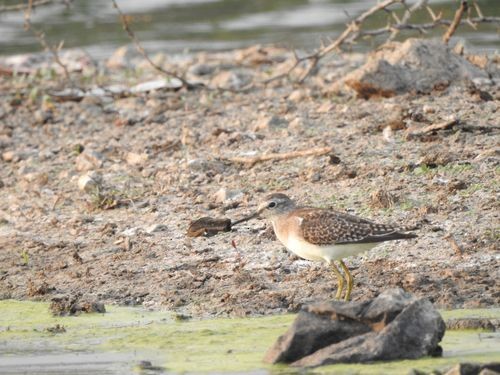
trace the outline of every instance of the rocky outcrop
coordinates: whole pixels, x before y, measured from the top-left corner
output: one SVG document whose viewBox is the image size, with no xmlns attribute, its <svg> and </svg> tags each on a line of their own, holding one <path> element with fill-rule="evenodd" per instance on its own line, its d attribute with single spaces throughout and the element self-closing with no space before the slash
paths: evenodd
<svg viewBox="0 0 500 375">
<path fill-rule="evenodd" d="M 445 332 L 445 324 L 438 312 L 427 299 L 418 299 L 400 289 L 391 289 L 368 301 L 360 302 L 346 302 L 336 301 L 308 306 L 302 310 L 288 331 L 278 339 L 274 346 L 267 353 L 265 361 L 269 363 L 289 363 L 293 366 L 310 367 L 339 363 L 359 363 L 380 360 L 413 359 L 428 355 L 438 355 L 442 352 L 439 344 Z"/>
<path fill-rule="evenodd" d="M 387 44 L 371 54 L 364 65 L 346 76 L 343 81 L 348 86 L 355 90 L 361 97 L 368 98 L 375 96 L 389 97 L 409 92 L 418 92 L 427 93 L 435 89 L 442 89 L 454 82 L 479 78 L 486 79 L 488 76 L 486 72 L 455 53 L 446 45 L 439 40 L 415 39 L 409 39 L 402 43 L 396 42 Z"/>
</svg>

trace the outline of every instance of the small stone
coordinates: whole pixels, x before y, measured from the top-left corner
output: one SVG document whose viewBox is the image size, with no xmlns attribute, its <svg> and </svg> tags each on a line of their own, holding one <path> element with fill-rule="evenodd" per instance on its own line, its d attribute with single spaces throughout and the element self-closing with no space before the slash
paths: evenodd
<svg viewBox="0 0 500 375">
<path fill-rule="evenodd" d="M 48 111 L 38 110 L 34 112 L 33 118 L 36 124 L 44 124 L 51 121 L 53 118 L 53 116 L 52 111 Z"/>
<path fill-rule="evenodd" d="M 383 130 L 382 134 L 385 141 L 389 143 L 393 143 L 394 141 L 394 133 L 393 129 L 389 126 L 386 126 Z"/>
<path fill-rule="evenodd" d="M 23 179 L 28 182 L 35 185 L 42 186 L 47 184 L 49 180 L 48 174 L 43 172 L 31 172 L 23 175 Z"/>
<path fill-rule="evenodd" d="M 221 188 L 214 194 L 215 200 L 218 203 L 226 203 L 229 201 L 237 201 L 242 199 L 244 195 L 244 193 L 240 190 L 229 190 L 225 188 Z"/>
<path fill-rule="evenodd" d="M 389 126 L 393 130 L 400 130 L 406 128 L 405 119 L 405 110 L 401 106 L 397 105 L 388 105 L 384 107 L 384 112 L 389 113 L 385 121 L 385 125 Z"/>
<path fill-rule="evenodd" d="M 427 114 L 431 114 L 436 112 L 436 109 L 432 106 L 428 105 L 424 105 L 422 108 L 422 111 Z"/>
<path fill-rule="evenodd" d="M 149 234 L 153 234 L 152 233 L 165 231 L 168 229 L 166 225 L 160 224 L 154 224 L 145 228 L 145 232 Z"/>
<path fill-rule="evenodd" d="M 253 129 L 255 131 L 260 131 L 264 130 L 282 128 L 286 128 L 288 125 L 288 121 L 284 119 L 277 116 L 267 116 L 259 119 L 255 125 Z"/>
<path fill-rule="evenodd" d="M 311 95 L 310 90 L 296 89 L 298 90 L 294 90 L 287 98 L 289 100 L 294 102 L 298 102 L 303 101 L 303 100 Z"/>
<path fill-rule="evenodd" d="M 126 156 L 126 160 L 127 164 L 131 165 L 135 165 L 144 164 L 148 159 L 148 154 L 144 153 L 140 153 L 129 152 Z"/>
<path fill-rule="evenodd" d="M 225 167 L 224 163 L 213 160 L 199 159 L 191 159 L 193 160 L 189 160 L 187 164 L 188 168 L 194 171 L 200 171 L 205 172 L 212 171 L 217 173 L 221 173 L 224 171 Z"/>
<path fill-rule="evenodd" d="M 15 152 L 13 151 L 6 151 L 2 153 L 2 158 L 5 162 L 9 162 L 18 161 L 19 159 Z"/>
<path fill-rule="evenodd" d="M 292 130 L 300 131 L 307 127 L 306 122 L 303 118 L 299 117 L 297 117 L 291 121 L 288 127 Z"/>
<path fill-rule="evenodd" d="M 97 173 L 93 172 L 80 176 L 78 179 L 78 185 L 79 189 L 86 192 L 90 192 L 94 191 L 99 188 L 100 184 L 101 177 Z"/>
<path fill-rule="evenodd" d="M 189 67 L 188 72 L 190 74 L 197 76 L 203 76 L 208 75 L 214 72 L 215 68 L 215 66 L 210 65 L 202 63 L 198 63 L 200 64 L 195 64 Z"/>
<path fill-rule="evenodd" d="M 251 81 L 252 77 L 250 73 L 240 72 L 227 71 L 223 71 L 213 77 L 211 81 L 211 85 L 215 87 L 227 89 L 238 90 L 249 84 Z"/>
<path fill-rule="evenodd" d="M 489 86 L 494 85 L 494 81 L 493 81 L 489 78 L 485 78 L 479 77 L 481 78 L 476 78 L 472 79 L 472 82 L 477 86 Z"/>
<path fill-rule="evenodd" d="M 333 110 L 335 106 L 331 103 L 329 102 L 325 102 L 319 106 L 316 112 L 321 113 L 327 113 Z"/>
<path fill-rule="evenodd" d="M 87 171 L 98 168 L 102 167 L 106 158 L 101 153 L 94 151 L 88 151 L 86 150 L 80 154 L 76 159 L 76 169 L 79 171 Z"/>
</svg>

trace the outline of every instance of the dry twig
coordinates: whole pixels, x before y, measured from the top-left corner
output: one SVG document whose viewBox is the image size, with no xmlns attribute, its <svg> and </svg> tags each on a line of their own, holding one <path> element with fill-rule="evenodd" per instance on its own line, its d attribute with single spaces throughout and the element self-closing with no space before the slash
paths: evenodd
<svg viewBox="0 0 500 375">
<path fill-rule="evenodd" d="M 257 163 L 272 160 L 284 160 L 302 157 L 309 156 L 319 156 L 328 154 L 334 151 L 332 147 L 322 147 L 318 148 L 305 150 L 288 152 L 284 153 L 272 153 L 268 154 L 258 155 L 254 157 L 233 157 L 225 158 L 223 159 L 231 162 L 243 164 L 251 168 Z"/>
<path fill-rule="evenodd" d="M 129 37 L 133 43 L 136 49 L 141 55 L 154 69 L 163 74 L 172 78 L 177 79 L 182 82 L 182 85 L 187 88 L 193 88 L 195 87 L 182 77 L 171 71 L 166 70 L 162 67 L 151 60 L 147 53 L 131 28 L 127 19 L 117 4 L 116 0 L 111 0 L 115 9 L 116 9 L 119 15 L 123 29 L 126 31 Z"/>
<path fill-rule="evenodd" d="M 409 135 L 407 136 L 418 136 L 427 134 L 436 131 L 441 130 L 445 130 L 449 129 L 458 124 L 459 124 L 459 120 L 457 119 L 453 119 L 451 120 L 426 126 L 422 128 L 413 130 L 407 134 Z"/>
<path fill-rule="evenodd" d="M 453 34 L 454 34 L 457 28 L 461 22 L 464 11 L 465 13 L 468 9 L 468 5 L 467 0 L 463 0 L 459 8 L 456 12 L 453 20 L 451 24 L 446 32 L 443 36 L 443 41 L 446 45 Z"/>
<path fill-rule="evenodd" d="M 0 6 L 0 13 L 9 12 L 20 11 L 24 11 L 28 9 L 32 9 L 38 7 L 46 5 L 57 4 L 67 4 L 73 0 L 34 0 L 36 1 L 31 1 L 27 4 L 23 3 L 19 4 L 8 5 L 4 5 Z"/>
<path fill-rule="evenodd" d="M 282 78 L 289 77 L 292 72 L 302 63 L 309 61 L 309 65 L 299 77 L 298 82 L 303 82 L 317 66 L 320 59 L 332 52 L 338 49 L 345 44 L 352 44 L 358 39 L 364 37 L 372 37 L 388 33 L 390 33 L 389 40 L 392 40 L 401 30 L 415 30 L 424 34 L 426 30 L 433 29 L 439 26 L 449 26 L 448 31 L 445 35 L 451 37 L 459 25 L 463 23 L 467 23 L 474 28 L 479 23 L 500 23 L 500 17 L 485 17 L 475 1 L 474 6 L 478 17 L 462 19 L 463 12 L 467 9 L 466 5 L 467 1 L 462 1 L 461 12 L 455 16 L 454 20 L 450 20 L 442 19 L 441 13 L 436 15 L 427 4 L 429 0 L 420 0 L 411 7 L 406 9 L 405 13 L 401 19 L 389 7 L 394 4 L 399 3 L 406 6 L 406 0 L 385 0 L 372 7 L 347 24 L 347 27 L 340 36 L 328 45 L 322 47 L 313 53 L 299 58 L 295 53 L 295 60 L 292 66 L 284 73 L 279 74 L 268 79 L 262 83 L 266 84 Z M 384 11 L 390 14 L 396 22 L 381 28 L 363 31 L 361 27 L 366 19 L 379 11 Z M 433 22 L 419 24 L 414 24 L 408 23 L 412 13 L 425 6 Z"/>
<path fill-rule="evenodd" d="M 63 46 L 63 42 L 61 41 L 58 46 L 50 46 L 46 40 L 44 32 L 35 28 L 31 23 L 31 16 L 33 5 L 37 2 L 33 0 L 29 0 L 24 13 L 24 27 L 26 31 L 31 31 L 45 50 L 51 53 L 53 57 L 55 62 L 61 67 L 64 73 L 66 79 L 72 86 L 76 86 L 72 80 L 67 67 L 61 60 L 59 56 L 59 52 Z M 70 4 L 67 1 L 66 4 Z"/>
</svg>

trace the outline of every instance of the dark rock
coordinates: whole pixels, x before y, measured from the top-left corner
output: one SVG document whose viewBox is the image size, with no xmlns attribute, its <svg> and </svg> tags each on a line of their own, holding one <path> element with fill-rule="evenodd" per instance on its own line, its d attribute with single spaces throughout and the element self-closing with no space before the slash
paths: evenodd
<svg viewBox="0 0 500 375">
<path fill-rule="evenodd" d="M 332 310 L 326 305 L 309 306 L 299 313 L 297 318 L 287 333 L 279 338 L 272 349 L 268 352 L 264 360 L 269 363 L 289 363 L 309 355 L 320 349 L 333 343 L 337 343 L 350 337 L 363 334 L 372 331 L 368 325 L 345 316 L 340 320 L 332 319 Z M 363 304 L 358 306 L 362 308 Z"/>
<path fill-rule="evenodd" d="M 292 366 L 307 367 L 338 363 L 346 363 L 367 362 L 377 360 L 412 359 L 428 355 L 435 355 L 440 353 L 438 344 L 444 335 L 445 325 L 440 315 L 428 300 L 416 298 L 400 289 L 391 289 L 368 301 L 347 303 L 339 301 L 317 304 L 305 307 L 300 313 L 288 332 L 279 339 L 266 355 L 265 361 L 269 363 L 292 363 Z"/>
<path fill-rule="evenodd" d="M 489 375 L 500 374 L 500 361 L 495 363 L 482 364 L 466 363 L 461 363 L 456 365 L 446 372 L 445 375 L 476 375 L 481 374 L 485 375 L 487 374 Z"/>
</svg>

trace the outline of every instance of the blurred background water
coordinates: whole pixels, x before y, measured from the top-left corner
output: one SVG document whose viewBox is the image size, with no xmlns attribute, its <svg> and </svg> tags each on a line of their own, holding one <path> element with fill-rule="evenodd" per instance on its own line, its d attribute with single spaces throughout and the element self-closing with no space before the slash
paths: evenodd
<svg viewBox="0 0 500 375">
<path fill-rule="evenodd" d="M 223 50 L 247 46 L 258 43 L 273 43 L 289 47 L 311 50 L 319 46 L 321 40 L 328 41 L 342 32 L 349 17 L 354 17 L 375 4 L 376 0 L 137 0 L 117 0 L 123 12 L 128 15 L 133 29 L 148 51 L 178 52 L 208 50 Z M 74 0 L 68 8 L 61 4 L 35 8 L 32 18 L 33 23 L 44 30 L 50 43 L 56 44 L 63 40 L 65 48 L 82 47 L 96 58 L 108 57 L 117 47 L 130 42 L 119 22 L 116 11 L 109 0 Z M 41 46 L 31 33 L 23 30 L 23 12 L 0 13 L 0 55 L 41 51 Z M 456 38 L 462 38 L 469 49 L 492 52 L 500 50 L 500 34 L 498 25 L 480 25 L 477 31 L 466 25 L 460 28 Z M 460 2 L 456 0 L 428 0 L 436 15 L 441 11 L 446 18 L 451 19 Z M 500 16 L 500 0 L 477 0 L 485 16 Z M 365 24 L 367 29 L 385 26 L 390 18 L 389 14 L 382 12 Z M 411 22 L 431 22 L 427 11 L 419 11 L 412 17 Z M 366 49 L 377 40 L 360 41 L 352 48 L 356 50 Z M 27 0 L 0 0 L 0 6 L 19 3 Z M 428 35 L 441 35 L 445 30 L 441 28 Z M 416 0 L 406 0 L 411 5 Z"/>
</svg>

